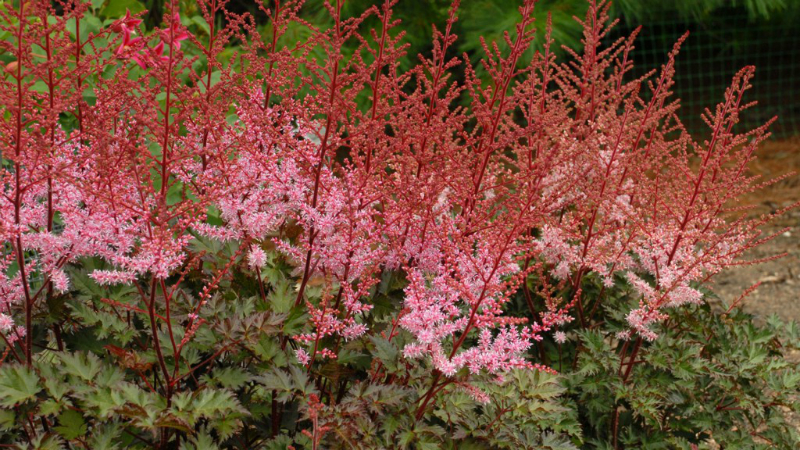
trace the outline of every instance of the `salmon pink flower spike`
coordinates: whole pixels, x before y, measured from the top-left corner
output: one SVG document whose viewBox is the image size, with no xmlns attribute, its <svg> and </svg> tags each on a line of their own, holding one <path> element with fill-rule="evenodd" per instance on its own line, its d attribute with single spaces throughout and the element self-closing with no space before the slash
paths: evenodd
<svg viewBox="0 0 800 450">
<path fill-rule="evenodd" d="M 263 249 L 260 247 L 254 246 L 251 250 L 248 256 L 248 264 L 251 268 L 255 270 L 260 269 L 266 264 L 267 256 Z"/>
<path fill-rule="evenodd" d="M 146 49 L 132 56 L 132 58 L 143 70 L 154 65 L 156 61 L 167 62 L 170 58 L 162 53 L 164 53 L 164 44 L 163 41 L 158 43 L 155 47 Z"/>
<path fill-rule="evenodd" d="M 115 22 L 111 25 L 111 29 L 115 32 L 128 32 L 135 33 L 136 27 L 142 23 L 142 20 L 137 18 L 132 17 L 129 9 L 126 9 L 126 13 L 125 17 Z"/>
<path fill-rule="evenodd" d="M 162 41 L 157 44 L 150 52 L 151 56 L 163 62 L 167 62 L 170 58 L 164 54 L 164 42 Z"/>
<path fill-rule="evenodd" d="M 131 31 L 127 29 L 123 29 L 123 41 L 117 49 L 115 53 L 118 58 L 123 59 L 127 59 L 130 57 L 131 53 L 136 51 L 138 46 L 142 41 L 142 37 L 131 38 Z M 137 57 L 131 56 L 135 59 Z"/>
<path fill-rule="evenodd" d="M 0 313 L 0 332 L 4 333 L 8 331 L 13 329 L 14 325 L 14 323 L 13 319 L 9 316 L 3 313 Z"/>
<path fill-rule="evenodd" d="M 138 54 L 133 55 L 131 59 L 135 62 L 143 69 L 147 69 L 148 65 L 147 66 L 147 61 L 145 57 L 146 56 L 141 53 L 136 53 Z"/>
<path fill-rule="evenodd" d="M 177 51 L 181 49 L 181 42 L 189 38 L 189 34 L 181 24 L 180 18 L 178 13 L 175 13 L 170 24 L 169 28 L 161 31 L 162 40 L 168 44 L 173 45 Z"/>
</svg>

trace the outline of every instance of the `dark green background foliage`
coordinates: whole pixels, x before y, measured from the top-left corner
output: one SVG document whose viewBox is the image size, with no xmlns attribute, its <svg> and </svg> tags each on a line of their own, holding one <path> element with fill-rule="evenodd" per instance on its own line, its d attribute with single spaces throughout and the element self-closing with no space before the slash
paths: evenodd
<svg viewBox="0 0 800 450">
<path fill-rule="evenodd" d="M 607 37 L 609 41 L 630 34 L 637 25 L 644 24 L 634 55 L 636 76 L 660 68 L 676 40 L 687 30 L 691 33 L 678 60 L 676 94 L 682 101 L 681 118 L 693 134 L 702 135 L 708 131 L 700 116 L 704 109 L 722 96 L 733 75 L 746 65 L 757 65 L 757 81 L 749 95 L 750 100 L 758 99 L 761 104 L 742 118 L 744 126 L 752 128 L 775 116 L 779 119 L 772 129 L 776 137 L 788 137 L 800 133 L 800 0 L 619 0 L 612 3 L 611 16 L 621 18 L 621 24 Z M 505 31 L 512 29 L 518 18 L 518 2 L 507 0 L 464 0 L 461 6 L 455 32 L 460 37 L 450 56 L 466 55 L 474 63 L 484 55 L 479 36 L 489 40 L 500 39 Z M 404 69 L 416 62 L 417 54 L 427 54 L 431 49 L 432 24 L 444 26 L 449 6 L 449 0 L 403 0 L 395 7 L 395 17 L 402 20 L 402 29 L 409 47 L 407 55 L 400 63 Z M 585 16 L 588 2 L 581 0 L 540 0 L 534 12 L 540 32 L 523 63 L 543 44 L 548 15 L 553 22 L 552 36 L 556 44 L 553 49 L 561 58 L 565 57 L 560 45 L 576 48 L 580 45 L 582 28 L 573 18 Z M 315 26 L 326 27 L 330 20 L 320 0 L 310 0 L 303 9 L 303 17 Z M 251 12 L 265 30 L 269 27 L 267 16 L 250 0 L 233 0 L 229 4 L 232 11 Z M 357 15 L 377 2 L 373 0 L 350 0 L 345 3 L 344 14 L 349 17 Z M 145 5 L 151 12 L 146 16 L 149 27 L 159 23 L 164 0 L 147 0 Z M 308 31 L 296 27 L 287 36 L 288 40 L 305 37 Z M 135 0 L 107 0 L 115 4 L 136 4 L 137 9 L 143 7 Z M 479 65 L 479 75 L 484 75 Z"/>
<path fill-rule="evenodd" d="M 679 115 L 691 133 L 701 136 L 708 131 L 700 116 L 704 109 L 722 96 L 733 75 L 746 65 L 754 65 L 758 68 L 756 82 L 747 99 L 759 101 L 759 106 L 751 109 L 742 117 L 743 127 L 752 128 L 777 115 L 778 120 L 772 128 L 774 135 L 781 138 L 797 135 L 800 131 L 800 0 L 619 0 L 612 3 L 611 16 L 621 18 L 620 25 L 606 38 L 610 41 L 629 34 L 640 24 L 644 24 L 633 55 L 636 76 L 660 68 L 676 40 L 687 30 L 691 33 L 678 59 L 675 91 L 683 105 Z M 510 0 L 464 0 L 454 29 L 460 40 L 450 50 L 452 56 L 466 55 L 473 63 L 484 56 L 479 37 L 484 36 L 488 41 L 499 39 L 518 19 L 518 2 Z M 402 21 L 405 42 L 409 44 L 406 56 L 400 62 L 403 69 L 416 63 L 418 54 L 428 54 L 431 48 L 432 25 L 443 26 L 447 17 L 449 0 L 402 0 L 396 5 L 394 16 Z M 542 45 L 548 15 L 552 20 L 553 50 L 564 60 L 561 44 L 575 49 L 580 45 L 581 27 L 572 17 L 584 17 L 588 5 L 585 0 L 540 0 L 534 12 L 540 32 L 522 64 Z M 94 20 L 84 24 L 86 31 L 92 31 L 124 14 L 126 9 L 136 12 L 148 11 L 143 17 L 148 30 L 162 23 L 165 0 L 92 0 Z M 267 15 L 252 0 L 231 0 L 226 7 L 233 12 L 252 14 L 263 37 L 271 32 Z M 324 28 L 330 24 L 330 18 L 319 0 L 306 1 L 300 15 L 311 24 Z M 194 32 L 202 35 L 207 28 L 192 0 L 182 0 L 183 22 Z M 344 9 L 345 17 L 356 16 L 378 2 L 374 0 L 347 0 Z M 285 45 L 307 38 L 310 30 L 294 24 L 284 37 Z M 356 42 L 352 39 L 349 52 L 354 51 Z M 367 22 L 365 30 L 370 28 L 372 17 Z M 485 75 L 479 65 L 478 75 Z M 216 20 L 225 20 L 221 13 Z"/>
</svg>

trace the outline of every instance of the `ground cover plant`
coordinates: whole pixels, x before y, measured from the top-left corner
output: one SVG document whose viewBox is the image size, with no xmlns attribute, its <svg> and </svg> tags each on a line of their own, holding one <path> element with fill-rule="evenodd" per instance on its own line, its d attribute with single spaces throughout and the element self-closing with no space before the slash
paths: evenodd
<svg viewBox="0 0 800 450">
<path fill-rule="evenodd" d="M 160 28 L 144 34 L 140 16 L 105 2 L 19 0 L 0 4 L 3 67 L 0 139 L 2 164 L 0 292 L 0 444 L 14 448 L 268 448 L 411 448 L 707 448 L 713 441 L 725 448 L 792 447 L 798 433 L 784 419 L 800 377 L 783 355 L 798 346 L 798 329 L 773 320 L 758 326 L 733 303 L 713 309 L 703 283 L 771 236 L 760 229 L 776 215 L 754 216 L 731 204 L 764 184 L 746 171 L 769 126 L 740 131 L 736 126 L 755 68 L 745 67 L 734 78 L 721 103 L 705 113 L 711 137 L 697 142 L 681 126 L 671 88 L 679 41 L 659 72 L 635 80 L 628 77 L 636 35 L 602 46 L 610 26 L 607 3 L 591 3 L 582 19 L 582 47 L 557 60 L 550 26 L 534 22 L 534 1 L 522 2 L 518 22 L 497 42 L 483 41 L 479 64 L 454 52 L 459 5 L 454 1 L 445 24 L 434 24 L 432 50 L 405 70 L 403 32 L 387 0 L 348 17 L 341 2 L 322 2 L 332 25 L 323 29 L 300 19 L 301 1 L 258 3 L 271 24 L 260 32 L 250 14 L 227 11 L 223 0 L 168 4 Z M 544 43 L 541 52 L 527 53 L 535 35 Z"/>
</svg>

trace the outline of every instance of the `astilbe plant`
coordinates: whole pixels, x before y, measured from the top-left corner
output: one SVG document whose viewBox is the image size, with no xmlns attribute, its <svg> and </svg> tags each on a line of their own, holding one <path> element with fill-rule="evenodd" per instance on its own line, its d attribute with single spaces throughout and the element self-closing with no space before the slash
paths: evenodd
<svg viewBox="0 0 800 450">
<path fill-rule="evenodd" d="M 319 30 L 299 18 L 302 1 L 258 3 L 271 22 L 267 37 L 260 34 L 251 15 L 228 12 L 223 0 L 199 0 L 197 17 L 187 22 L 172 1 L 162 27 L 144 34 L 138 14 L 109 19 L 98 32 L 80 32 L 94 9 L 79 1 L 20 0 L 0 6 L 6 62 L 2 88 L 2 177 L 0 307 L 5 396 L 3 421 L 9 441 L 54 446 L 63 439 L 88 449 L 113 445 L 210 448 L 212 438 L 228 447 L 255 448 L 342 442 L 365 447 L 442 445 L 448 439 L 490 440 L 495 445 L 557 446 L 564 432 L 580 442 L 575 420 L 547 391 L 556 370 L 546 349 L 567 342 L 567 332 L 597 329 L 623 286 L 636 298 L 613 335 L 622 383 L 630 378 L 644 348 L 658 341 L 660 324 L 677 308 L 705 302 L 699 285 L 767 238 L 759 230 L 772 216 L 752 218 L 729 206 L 759 186 L 746 170 L 769 125 L 742 133 L 734 130 L 754 68 L 737 73 L 721 104 L 705 113 L 712 137 L 700 143 L 687 135 L 677 117 L 678 102 L 670 96 L 679 41 L 659 73 L 630 80 L 635 35 L 603 46 L 611 24 L 606 3 L 592 3 L 584 20 L 583 49 L 561 63 L 553 56 L 549 25 L 533 30 L 533 0 L 522 2 L 519 23 L 498 42 L 483 42 L 485 83 L 465 55 L 453 55 L 459 4 L 455 0 L 443 28 L 434 28 L 433 50 L 408 71 L 398 69 L 406 48 L 389 0 L 352 17 L 342 17 L 342 2 L 324 2 L 334 26 Z M 517 385 L 521 396 L 550 408 L 527 417 L 505 403 L 502 387 Z M 545 46 L 527 65 L 520 64 L 536 33 L 543 33 Z M 286 34 L 294 27 L 307 27 L 309 39 L 290 43 Z M 402 417 L 377 432 L 378 415 Z M 491 440 L 499 419 L 506 445 Z M 379 26 L 366 31 L 362 23 L 372 15 Z"/>
</svg>

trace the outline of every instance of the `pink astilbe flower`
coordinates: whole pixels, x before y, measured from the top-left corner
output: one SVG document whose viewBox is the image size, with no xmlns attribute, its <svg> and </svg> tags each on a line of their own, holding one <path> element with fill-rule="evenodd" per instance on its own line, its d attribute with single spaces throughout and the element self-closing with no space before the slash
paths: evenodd
<svg viewBox="0 0 800 450">
<path fill-rule="evenodd" d="M 66 219 L 83 208 L 81 191 L 70 181 L 81 174 L 75 166 L 74 156 L 81 146 L 78 130 L 65 132 L 58 121 L 61 114 L 74 115 L 80 122 L 85 112 L 85 103 L 81 96 L 87 73 L 106 64 L 104 55 L 113 54 L 112 44 L 102 44 L 91 41 L 107 34 L 103 32 L 84 38 L 80 45 L 94 45 L 94 53 L 83 55 L 70 33 L 68 26 L 86 13 L 88 5 L 81 3 L 60 4 L 56 15 L 56 5 L 46 2 L 25 2 L 16 7 L 3 8 L 2 31 L 10 36 L 3 44 L 4 53 L 14 59 L 14 63 L 6 67 L 7 75 L 0 82 L 0 152 L 3 162 L 0 174 L 0 238 L 4 246 L 0 260 L 0 308 L 6 316 L 22 322 L 5 336 L 9 343 L 18 343 L 21 348 L 21 362 L 32 364 L 33 333 L 27 333 L 44 299 L 69 292 L 70 284 L 64 268 L 81 257 L 95 254 L 92 243 L 84 239 L 83 230 Z"/>
<path fill-rule="evenodd" d="M 0 313 L 0 332 L 4 333 L 4 334 L 13 329 L 14 325 L 13 319 L 9 316 L 3 313 Z"/>
<path fill-rule="evenodd" d="M 181 46 L 181 41 L 187 40 L 190 36 L 186 29 L 182 26 L 179 13 L 175 12 L 171 17 L 168 28 L 160 31 L 161 38 L 163 43 L 169 44 L 174 46 L 175 50 L 180 50 Z"/>
<path fill-rule="evenodd" d="M 122 34 L 122 41 L 116 51 L 116 56 L 121 59 L 130 59 L 137 63 L 142 69 L 147 69 L 156 65 L 170 62 L 170 56 L 163 53 L 165 44 L 173 44 L 174 50 L 178 51 L 181 47 L 181 41 L 187 40 L 190 36 L 186 29 L 181 25 L 179 15 L 175 13 L 168 28 L 160 31 L 161 40 L 153 47 L 148 47 L 146 41 L 140 37 L 132 38 L 136 27 L 143 21 L 140 19 L 132 19 L 129 9 L 124 17 L 110 26 L 111 30 Z"/>
<path fill-rule="evenodd" d="M 368 330 L 365 324 L 354 323 L 353 324 L 346 326 L 340 333 L 345 340 L 348 341 L 356 339 L 360 337 L 365 334 Z"/>
<path fill-rule="evenodd" d="M 142 69 L 146 69 L 158 63 L 165 63 L 169 61 L 169 57 L 164 54 L 164 42 L 162 41 L 152 48 L 145 47 L 141 51 L 134 53 L 131 57 Z"/>
<path fill-rule="evenodd" d="M 53 284 L 55 290 L 60 293 L 64 293 L 68 292 L 69 288 L 69 281 L 66 274 L 63 270 L 57 269 L 48 274 L 49 279 Z"/>
<path fill-rule="evenodd" d="M 127 284 L 133 282 L 136 278 L 136 273 L 112 270 L 94 270 L 89 276 L 95 280 L 99 285 L 104 285 Z"/>
<path fill-rule="evenodd" d="M 141 37 L 132 38 L 132 30 L 125 28 L 121 28 L 122 37 L 122 41 L 116 51 L 116 56 L 121 59 L 131 58 L 138 61 L 139 55 L 138 53 L 145 42 Z"/>
<path fill-rule="evenodd" d="M 126 8 L 126 13 L 124 17 L 116 21 L 110 26 L 111 30 L 117 33 L 123 32 L 127 31 L 128 32 L 134 33 L 136 29 L 142 22 L 142 20 L 138 18 L 134 18 L 131 14 L 130 10 Z"/>
<path fill-rule="evenodd" d="M 310 356 L 308 354 L 304 349 L 300 348 L 295 351 L 295 353 L 296 357 L 299 363 L 304 366 L 309 364 L 311 360 Z"/>
<path fill-rule="evenodd" d="M 548 331 L 562 345 L 574 328 L 593 328 L 611 290 L 622 286 L 636 306 L 620 313 L 627 323 L 619 334 L 624 379 L 671 309 L 704 301 L 698 285 L 738 260 L 744 252 L 769 238 L 758 231 L 772 216 L 751 219 L 727 206 L 758 187 L 746 171 L 758 144 L 768 137 L 767 125 L 745 133 L 735 129 L 754 70 L 746 67 L 735 77 L 720 106 L 705 115 L 712 137 L 698 143 L 683 130 L 671 90 L 680 39 L 654 78 L 629 79 L 635 34 L 602 47 L 609 30 L 608 3 L 592 1 L 584 21 L 583 50 L 569 51 L 569 64 L 555 61 L 549 24 L 542 26 L 542 52 L 532 52 L 534 0 L 523 1 L 518 24 L 497 43 L 482 41 L 484 79 L 467 58 L 453 57 L 458 6 L 454 1 L 446 24 L 435 29 L 432 52 L 406 71 L 397 63 L 406 50 L 389 0 L 354 17 L 344 17 L 341 3 L 324 2 L 333 26 L 309 29 L 309 39 L 288 43 L 285 34 L 299 23 L 299 3 L 258 5 L 269 13 L 271 38 L 264 40 L 251 17 L 224 10 L 225 2 L 200 0 L 199 10 L 209 29 L 197 37 L 182 25 L 176 1 L 168 2 L 165 27 L 145 37 L 133 37 L 142 21 L 129 13 L 78 43 L 67 30 L 90 6 L 66 1 L 58 12 L 46 1 L 12 13 L 5 50 L 17 63 L 0 82 L 0 241 L 0 333 L 23 350 L 19 361 L 33 362 L 33 319 L 47 304 L 43 299 L 70 293 L 69 267 L 88 270 L 89 279 L 101 286 L 131 284 L 131 303 L 103 300 L 145 318 L 156 359 L 153 389 L 169 400 L 199 367 L 182 353 L 191 339 L 220 339 L 219 355 L 244 346 L 252 334 L 220 323 L 212 302 L 241 275 L 254 278 L 260 304 L 286 308 L 273 316 L 308 317 L 301 331 L 279 337 L 281 351 L 295 350 L 296 360 L 315 376 L 347 346 L 369 347 L 378 334 L 401 349 L 405 370 L 432 372 L 425 382 L 415 416 L 420 420 L 441 390 L 454 385 L 482 402 L 489 398 L 472 384 L 481 377 L 502 378 L 510 369 L 547 369 L 531 355 Z M 375 362 L 372 379 L 398 382 Z M 385 321 L 373 309 L 388 302 L 395 313 Z M 238 46 L 235 65 L 222 56 L 232 41 Z M 271 303 L 272 288 L 282 287 L 288 301 Z M 518 300 L 529 310 L 522 318 L 508 313 Z M 76 117 L 75 129 L 62 130 L 60 117 Z M 97 99 L 90 105 L 83 98 L 89 86 Z"/>
<path fill-rule="evenodd" d="M 478 388 L 474 386 L 467 383 L 459 384 L 459 386 L 464 391 L 474 400 L 479 403 L 486 404 L 490 403 L 491 399 L 487 394 Z"/>
<path fill-rule="evenodd" d="M 267 255 L 261 247 L 253 246 L 248 255 L 248 264 L 252 269 L 256 270 L 262 268 L 266 263 L 267 259 Z"/>
</svg>

